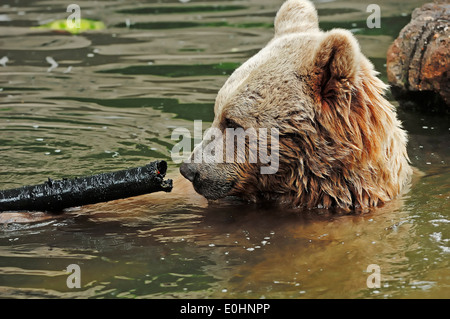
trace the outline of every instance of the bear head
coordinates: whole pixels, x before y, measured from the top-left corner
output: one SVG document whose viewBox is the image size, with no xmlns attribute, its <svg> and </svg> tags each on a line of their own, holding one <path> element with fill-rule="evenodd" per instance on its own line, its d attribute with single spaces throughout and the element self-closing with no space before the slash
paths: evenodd
<svg viewBox="0 0 450 319">
<path fill-rule="evenodd" d="M 217 95 L 214 108 L 215 116 L 211 129 L 221 134 L 208 134 L 194 150 L 189 160 L 181 165 L 180 172 L 192 182 L 196 191 L 211 200 L 233 195 L 252 201 L 267 200 L 287 203 L 292 206 L 319 207 L 340 207 L 346 209 L 375 206 L 396 196 L 407 182 L 411 172 L 406 151 L 407 137 L 396 117 L 394 108 L 382 95 L 387 86 L 377 77 L 372 64 L 361 52 L 358 42 L 350 31 L 339 29 L 324 32 L 319 29 L 317 13 L 313 5 L 307 0 L 288 0 L 282 6 L 275 17 L 275 33 L 273 38 L 264 48 L 234 71 Z M 232 132 L 244 132 L 241 152 L 236 146 L 233 150 L 234 161 L 227 161 L 225 152 L 211 161 L 193 162 L 194 158 L 207 149 L 229 149 L 226 142 Z M 254 156 L 255 161 L 250 160 L 253 150 L 251 141 L 256 133 L 257 149 L 266 148 L 272 163 Z M 261 169 L 275 163 L 276 158 L 276 168 L 263 174 Z M 275 143 L 271 143 L 272 131 L 276 137 Z"/>
</svg>

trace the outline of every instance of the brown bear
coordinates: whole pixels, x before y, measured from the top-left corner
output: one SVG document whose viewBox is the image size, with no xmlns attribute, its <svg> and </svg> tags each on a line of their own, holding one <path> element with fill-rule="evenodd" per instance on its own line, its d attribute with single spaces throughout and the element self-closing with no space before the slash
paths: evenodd
<svg viewBox="0 0 450 319">
<path fill-rule="evenodd" d="M 357 41 L 350 31 L 339 29 L 324 32 L 319 29 L 317 13 L 312 3 L 306 0 L 288 0 L 282 6 L 275 17 L 275 33 L 273 38 L 264 48 L 234 71 L 217 95 L 214 110 L 216 115 L 211 127 L 224 133 L 221 138 L 206 137 L 194 150 L 190 159 L 181 165 L 179 172 L 190 181 L 198 193 L 209 199 L 217 199 L 232 195 L 251 201 L 269 200 L 287 204 L 295 207 L 322 208 L 367 209 L 395 198 L 409 182 L 412 172 L 406 149 L 407 136 L 396 116 L 395 108 L 382 96 L 387 87 L 378 77 L 373 65 L 361 52 Z M 244 161 L 194 162 L 196 155 L 212 145 L 225 144 L 228 132 L 227 128 L 244 129 L 276 128 L 279 133 L 277 154 L 280 163 L 275 174 L 261 174 L 261 166 L 267 165 L 260 161 L 250 162 L 249 139 L 247 135 L 245 145 L 247 149 Z"/>
</svg>

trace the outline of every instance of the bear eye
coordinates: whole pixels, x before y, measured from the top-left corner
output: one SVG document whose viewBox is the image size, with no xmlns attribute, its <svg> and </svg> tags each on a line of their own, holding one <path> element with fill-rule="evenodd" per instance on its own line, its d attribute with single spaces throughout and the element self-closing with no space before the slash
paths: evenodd
<svg viewBox="0 0 450 319">
<path fill-rule="evenodd" d="M 226 118 L 224 124 L 225 128 L 231 128 L 235 129 L 237 128 L 241 128 L 242 126 L 237 123 L 233 120 L 228 118 Z"/>
</svg>

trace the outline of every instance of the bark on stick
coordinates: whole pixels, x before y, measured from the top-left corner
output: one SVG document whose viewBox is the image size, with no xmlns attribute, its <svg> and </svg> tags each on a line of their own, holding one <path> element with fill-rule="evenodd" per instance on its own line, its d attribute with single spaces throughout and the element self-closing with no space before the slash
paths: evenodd
<svg viewBox="0 0 450 319">
<path fill-rule="evenodd" d="M 172 180 L 163 180 L 167 169 L 167 163 L 164 161 L 154 161 L 145 166 L 114 172 L 101 174 L 80 178 L 57 180 L 49 180 L 42 184 L 0 191 L 0 211 L 45 211 L 58 212 L 65 208 L 91 204 L 119 199 L 161 191 L 170 192 L 172 189 Z"/>
</svg>

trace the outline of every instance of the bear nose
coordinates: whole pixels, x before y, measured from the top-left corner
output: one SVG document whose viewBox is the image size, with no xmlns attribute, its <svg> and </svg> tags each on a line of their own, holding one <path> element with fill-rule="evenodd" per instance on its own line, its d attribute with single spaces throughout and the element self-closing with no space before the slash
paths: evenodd
<svg viewBox="0 0 450 319">
<path fill-rule="evenodd" d="M 196 171 L 194 167 L 194 165 L 187 163 L 182 163 L 182 164 L 180 167 L 180 173 L 187 179 L 192 182 L 193 182 L 197 172 Z"/>
</svg>

